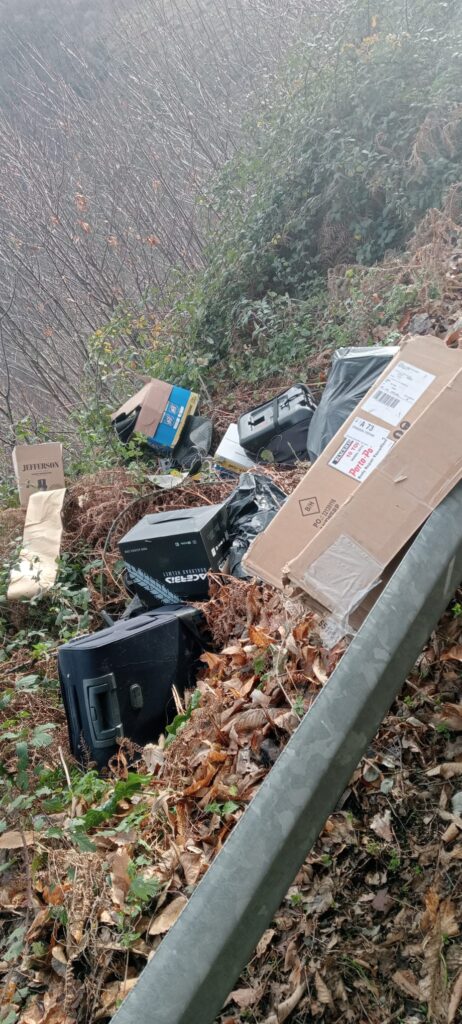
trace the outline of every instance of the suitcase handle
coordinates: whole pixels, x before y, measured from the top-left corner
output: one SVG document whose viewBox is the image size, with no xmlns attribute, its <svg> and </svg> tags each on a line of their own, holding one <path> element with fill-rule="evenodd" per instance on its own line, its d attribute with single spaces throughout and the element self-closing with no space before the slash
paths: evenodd
<svg viewBox="0 0 462 1024">
<path fill-rule="evenodd" d="M 280 426 L 279 413 L 280 400 L 286 392 L 283 392 L 275 398 L 273 402 L 273 424 L 276 429 Z M 294 390 L 296 387 L 306 398 L 308 393 L 306 387 L 301 382 L 293 386 Z M 291 398 L 287 398 L 285 404 L 289 406 L 291 402 L 295 400 L 298 396 L 296 395 Z"/>
<path fill-rule="evenodd" d="M 276 429 L 279 427 L 279 395 L 273 400 L 273 428 Z"/>
<path fill-rule="evenodd" d="M 117 694 L 117 686 L 114 674 L 110 673 L 106 675 L 92 679 L 83 679 L 84 697 L 89 724 L 96 746 L 104 746 L 115 742 L 116 738 L 123 735 L 119 704 Z"/>
<path fill-rule="evenodd" d="M 276 429 L 280 426 L 279 419 L 279 401 L 286 392 L 285 391 L 278 394 L 274 399 L 272 403 L 273 419 L 273 425 Z M 261 420 L 261 416 L 259 419 L 255 419 L 255 414 L 268 405 L 268 402 L 263 402 L 253 410 L 254 418 L 249 419 L 249 425 L 254 428 Z M 299 389 L 307 398 L 308 392 L 306 386 L 300 382 L 291 387 Z"/>
</svg>

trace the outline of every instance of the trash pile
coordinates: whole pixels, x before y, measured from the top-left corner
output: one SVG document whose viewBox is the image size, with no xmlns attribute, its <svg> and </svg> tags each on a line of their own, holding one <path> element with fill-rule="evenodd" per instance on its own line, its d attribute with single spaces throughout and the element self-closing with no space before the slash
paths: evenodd
<svg viewBox="0 0 462 1024">
<path fill-rule="evenodd" d="M 125 736 L 141 747 L 164 730 L 172 714 L 174 692 L 181 700 L 194 683 L 199 655 L 211 645 L 203 617 L 190 604 L 207 601 L 212 577 L 262 580 L 317 614 L 320 640 L 330 650 L 360 626 L 411 539 L 433 509 L 461 478 L 462 354 L 431 335 L 405 338 L 401 346 L 337 350 L 320 403 L 307 386 L 299 382 L 245 413 L 226 432 L 212 458 L 213 423 L 207 417 L 197 416 L 198 394 L 153 379 L 112 414 L 113 429 L 124 445 L 137 433 L 157 455 L 159 473 L 150 478 L 160 490 L 177 491 L 180 502 L 173 507 L 140 516 L 117 543 L 125 566 L 125 586 L 132 600 L 120 622 L 104 616 L 108 628 L 63 646 L 58 653 L 59 675 L 73 755 L 82 762 L 90 760 L 103 768 Z M 53 585 L 60 539 L 60 515 L 64 499 L 61 446 L 54 444 L 16 448 L 14 463 L 23 500 L 32 491 L 27 510 L 23 549 L 10 581 L 9 600 L 35 596 Z M 193 473 L 201 491 L 201 472 L 213 476 L 239 481 L 222 501 L 181 507 L 181 489 Z M 268 466 L 301 466 L 309 457 L 311 464 L 289 497 L 268 474 Z"/>
<path fill-rule="evenodd" d="M 77 536 L 89 543 L 113 578 L 116 560 L 124 561 L 123 600 L 107 610 L 102 583 L 93 602 L 106 627 L 69 641 L 58 651 L 58 669 L 70 749 L 76 761 L 100 774 L 81 787 L 69 775 L 68 803 L 58 811 L 47 803 L 35 836 L 5 833 L 3 850 L 35 847 L 37 836 L 52 865 L 54 884 L 51 890 L 40 866 L 26 892 L 27 942 L 51 948 L 51 963 L 34 953 L 36 984 L 52 976 L 46 1006 L 33 991 L 32 1007 L 21 1016 L 21 1024 L 72 1024 L 84 1012 L 88 1019 L 107 1020 L 165 934 L 329 676 L 420 525 L 462 476 L 461 424 L 462 352 L 431 336 L 409 338 L 398 348 L 337 350 L 321 400 L 298 383 L 239 417 L 213 450 L 213 421 L 197 414 L 198 395 L 152 380 L 113 415 L 114 430 L 124 444 L 137 433 L 145 438 L 147 456 L 156 459 L 149 493 L 129 493 L 123 470 L 109 474 L 98 505 L 87 500 L 85 480 L 74 486 L 66 499 L 62 479 L 48 476 L 58 459 L 29 447 L 15 462 L 25 469 L 28 500 L 22 552 L 12 573 L 9 600 L 36 599 L 50 589 L 60 546 Z M 232 994 L 230 1001 L 243 1009 L 265 1004 L 272 1024 L 285 1000 L 303 1006 L 319 1019 L 337 1004 L 348 1018 L 346 989 L 329 991 L 318 959 L 308 967 L 314 993 L 307 1002 L 305 981 L 291 978 L 306 940 L 315 943 L 304 918 L 295 928 L 296 901 L 263 945 L 260 955 L 290 932 L 286 982 L 272 995 L 250 973 L 247 987 Z M 315 912 L 325 913 L 333 904 L 333 883 L 312 882 L 317 862 L 323 871 L 334 848 L 344 851 L 360 842 L 347 818 L 340 810 L 316 857 L 296 884 L 301 904 L 310 890 Z M 416 720 L 406 732 L 399 762 L 420 753 Z M 366 783 L 385 801 L 390 791 L 375 760 Z M 62 540 L 61 509 L 68 525 Z"/>
<path fill-rule="evenodd" d="M 408 544 L 422 523 L 462 477 L 462 353 L 430 335 L 406 339 L 365 394 L 361 377 L 362 357 L 372 366 L 368 354 L 347 360 L 343 377 L 346 399 L 342 413 L 338 386 L 340 359 L 333 366 L 334 385 L 327 385 L 325 411 L 319 406 L 319 424 L 314 423 L 317 440 L 328 440 L 328 431 L 321 423 L 332 398 L 334 419 L 351 409 L 351 373 L 358 372 L 358 389 L 363 395 L 269 526 L 253 543 L 242 564 L 247 572 L 279 588 L 289 584 L 292 593 L 300 592 L 311 607 L 317 609 L 326 621 L 326 640 L 353 632 L 361 624 Z"/>
</svg>

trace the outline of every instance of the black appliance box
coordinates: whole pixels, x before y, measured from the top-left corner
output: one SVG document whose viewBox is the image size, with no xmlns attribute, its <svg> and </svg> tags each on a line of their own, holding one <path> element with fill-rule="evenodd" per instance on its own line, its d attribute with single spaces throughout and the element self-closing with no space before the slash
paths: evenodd
<svg viewBox="0 0 462 1024">
<path fill-rule="evenodd" d="M 155 741 L 176 712 L 171 690 L 173 685 L 182 693 L 186 687 L 194 685 L 196 662 L 203 648 L 198 631 L 199 613 L 186 605 L 177 605 L 149 612 L 133 619 L 121 620 L 109 628 L 72 640 L 58 650 L 58 669 L 62 696 L 67 718 L 71 751 L 79 761 L 94 760 L 101 768 L 117 750 L 117 739 L 127 737 L 139 746 Z"/>
<path fill-rule="evenodd" d="M 119 541 L 119 548 L 126 564 L 128 584 L 141 598 L 148 608 L 181 600 L 200 600 L 208 596 L 208 583 L 207 574 L 209 570 L 219 571 L 226 557 L 229 546 L 227 527 L 228 514 L 225 505 L 214 505 L 204 507 L 175 510 L 145 516 Z"/>
<path fill-rule="evenodd" d="M 310 422 L 316 407 L 316 403 L 309 389 L 304 384 L 296 384 L 271 400 L 242 415 L 238 422 L 239 443 L 247 451 L 258 454 L 265 450 L 273 451 L 276 461 L 294 458 L 299 454 L 300 444 L 300 430 L 302 434 L 301 450 L 306 456 L 306 438 Z"/>
</svg>

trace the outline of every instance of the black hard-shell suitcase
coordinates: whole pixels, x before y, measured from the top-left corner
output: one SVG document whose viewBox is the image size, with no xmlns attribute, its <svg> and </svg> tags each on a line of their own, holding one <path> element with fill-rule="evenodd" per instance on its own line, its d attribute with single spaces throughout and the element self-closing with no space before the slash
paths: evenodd
<svg viewBox="0 0 462 1024">
<path fill-rule="evenodd" d="M 270 451 L 276 462 L 292 462 L 301 457 L 306 459 L 306 440 L 311 419 L 316 408 L 316 402 L 308 387 L 302 384 L 296 384 L 271 400 L 242 415 L 238 422 L 239 441 L 242 447 L 249 452 L 260 455 L 264 451 Z"/>
<path fill-rule="evenodd" d="M 58 669 L 62 695 L 68 723 L 70 746 L 73 754 L 80 761 L 94 760 L 101 768 L 117 750 L 119 737 L 127 737 L 140 746 L 156 740 L 176 711 L 171 691 L 173 684 L 181 694 L 186 687 L 194 685 L 196 663 L 203 647 L 198 630 L 200 614 L 188 605 L 174 605 L 140 615 L 133 619 L 121 620 L 104 630 L 72 640 L 58 650 Z"/>
</svg>

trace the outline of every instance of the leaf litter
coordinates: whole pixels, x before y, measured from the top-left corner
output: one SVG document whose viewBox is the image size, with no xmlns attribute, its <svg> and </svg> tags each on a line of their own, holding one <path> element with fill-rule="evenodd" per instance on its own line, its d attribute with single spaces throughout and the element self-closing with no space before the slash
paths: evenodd
<svg viewBox="0 0 462 1024">
<path fill-rule="evenodd" d="M 300 721 L 328 680 L 345 649 L 345 641 L 329 652 L 321 643 L 316 615 L 264 585 L 213 578 L 210 601 L 202 607 L 216 648 L 203 656 L 191 713 L 179 713 L 176 729 L 141 750 L 124 740 L 105 777 L 78 771 L 68 751 L 63 719 L 59 720 L 58 742 L 34 753 L 31 769 L 48 772 L 50 784 L 37 793 L 31 814 L 33 827 L 24 828 L 14 807 L 0 837 L 0 895 L 2 928 L 0 966 L 1 1021 L 10 1024 L 79 1024 L 109 1020 L 178 916 Z M 462 759 L 460 674 L 456 668 L 462 648 L 462 619 L 457 602 L 444 616 L 323 831 L 217 1019 L 217 1024 L 278 1024 L 282 1021 L 351 1021 L 455 1024 L 462 1004 L 462 959 L 460 951 L 462 832 L 452 801 L 460 786 Z M 45 723 L 60 716 L 39 693 L 19 693 L 21 704 Z M 7 774 L 18 769 L 14 742 L 2 741 L 2 758 Z M 88 482 L 80 486 L 81 508 L 91 504 Z M 58 800 L 51 780 L 65 776 Z"/>
</svg>

